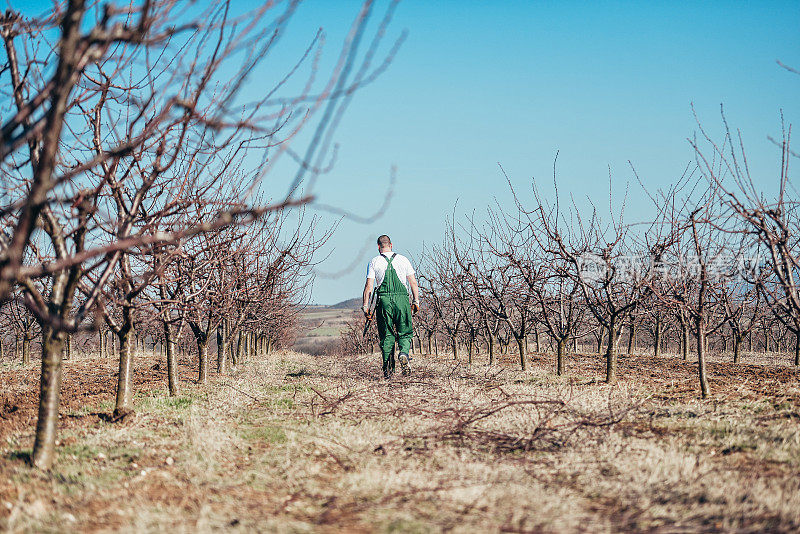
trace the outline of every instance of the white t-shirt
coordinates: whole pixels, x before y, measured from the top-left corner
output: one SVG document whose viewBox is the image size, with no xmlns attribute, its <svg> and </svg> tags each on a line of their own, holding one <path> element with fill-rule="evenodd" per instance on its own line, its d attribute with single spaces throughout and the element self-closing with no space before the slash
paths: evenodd
<svg viewBox="0 0 800 534">
<path fill-rule="evenodd" d="M 387 252 L 386 256 L 380 255 L 376 256 L 369 262 L 367 270 L 367 279 L 375 279 L 375 289 L 379 288 L 383 282 L 388 264 L 387 257 L 391 257 L 394 252 Z M 416 274 L 409 260 L 404 256 L 397 253 L 392 261 L 392 265 L 398 277 L 408 292 L 409 291 L 407 276 Z"/>
</svg>

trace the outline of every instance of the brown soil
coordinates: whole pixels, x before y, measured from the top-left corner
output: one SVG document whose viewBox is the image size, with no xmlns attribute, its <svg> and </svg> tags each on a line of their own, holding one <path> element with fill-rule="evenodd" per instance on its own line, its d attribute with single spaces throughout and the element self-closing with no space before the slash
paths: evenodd
<svg viewBox="0 0 800 534">
<path fill-rule="evenodd" d="M 65 415 L 84 406 L 96 405 L 104 401 L 113 402 L 116 392 L 117 363 L 113 360 L 93 359 L 75 359 L 64 362 L 61 395 L 61 412 L 62 427 L 68 427 L 87 417 L 91 419 L 112 415 L 95 413 L 83 416 L 73 416 Z M 40 372 L 37 362 L 33 362 L 29 367 L 14 369 L 0 369 L 0 382 L 3 386 L 0 396 L 0 441 L 13 433 L 31 431 L 35 428 L 38 399 L 39 378 Z M 134 384 L 134 391 L 166 390 L 167 381 L 165 364 L 157 363 L 151 356 L 134 362 L 133 380 Z M 192 376 L 194 372 L 191 360 L 180 361 L 179 368 L 180 381 L 193 382 Z"/>
<path fill-rule="evenodd" d="M 800 394 L 786 395 L 786 385 L 800 386 L 800 368 L 786 365 L 760 365 L 720 362 L 707 362 L 707 373 L 713 397 L 719 400 L 773 398 L 800 406 Z M 697 361 L 684 361 L 673 356 L 622 355 L 618 356 L 617 380 L 638 380 L 659 391 L 655 398 L 678 400 L 700 396 Z M 601 381 L 605 380 L 606 364 L 604 355 L 570 353 L 567 358 L 567 374 L 580 376 L 592 380 Z M 556 360 L 553 354 L 531 353 L 528 360 L 534 365 L 555 371 Z M 519 366 L 518 355 L 513 353 L 501 355 L 500 361 L 507 366 Z M 487 355 L 479 355 L 473 360 L 482 363 Z"/>
</svg>

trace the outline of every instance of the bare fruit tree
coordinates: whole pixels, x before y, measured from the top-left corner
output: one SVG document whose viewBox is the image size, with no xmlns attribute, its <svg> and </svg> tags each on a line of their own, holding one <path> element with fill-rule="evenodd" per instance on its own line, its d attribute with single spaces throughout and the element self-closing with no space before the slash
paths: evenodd
<svg viewBox="0 0 800 534">
<path fill-rule="evenodd" d="M 800 196 L 790 182 L 790 162 L 799 155 L 791 149 L 791 127 L 782 122 L 781 137 L 773 142 L 778 148 L 779 167 L 774 194 L 768 194 L 760 188 L 751 173 L 741 132 L 731 130 L 723 114 L 725 133 L 723 140 L 718 143 L 700 126 L 700 137 L 691 140 L 700 170 L 717 193 L 717 199 L 726 205 L 739 223 L 730 225 L 729 230 L 740 237 L 752 239 L 756 244 L 749 244 L 760 262 L 762 252 L 768 273 L 759 284 L 760 293 L 777 318 L 796 335 L 794 365 L 800 365 L 800 220 L 797 215 L 800 208 Z"/>
<path fill-rule="evenodd" d="M 375 78 L 388 65 L 396 46 L 376 65 L 376 53 L 394 9 L 392 2 L 371 40 L 366 37 L 366 22 L 375 8 L 367 1 L 358 13 L 329 76 L 318 77 L 322 36 L 319 32 L 287 73 L 280 74 L 254 98 L 242 95 L 258 64 L 271 54 L 299 3 L 265 4 L 243 14 L 230 2 L 213 3 L 205 8 L 175 0 L 136 1 L 124 7 L 70 0 L 55 4 L 51 15 L 37 19 L 9 9 L 0 19 L 5 54 L 4 75 L 9 77 L 0 99 L 3 121 L 0 131 L 3 200 L 0 206 L 0 302 L 9 299 L 18 286 L 43 329 L 42 374 L 38 423 L 32 459 L 35 465 L 49 469 L 53 461 L 63 348 L 66 334 L 82 327 L 87 316 L 113 294 L 118 310 L 106 314 L 114 321 L 123 370 L 130 343 L 124 339 L 133 329 L 133 312 L 148 281 L 159 274 L 136 264 L 149 247 L 177 244 L 196 235 L 260 219 L 266 214 L 312 202 L 313 186 L 331 152 L 333 132 L 355 91 Z M 203 223 L 159 224 L 160 219 L 176 218 L 190 203 L 209 194 L 225 193 L 224 183 L 244 184 L 242 198 L 225 204 Z M 297 158 L 299 168 L 287 193 L 267 205 L 258 204 L 256 192 L 284 153 Z M 300 152 L 289 147 L 302 129 L 314 129 L 309 144 Z M 281 96 L 280 91 L 290 79 L 306 76 L 297 93 Z"/>
<path fill-rule="evenodd" d="M 557 200 L 553 206 L 545 202 L 534 186 L 534 204 L 532 209 L 525 209 L 520 202 L 520 211 L 532 218 L 538 218 L 538 226 L 546 237 L 546 254 L 559 258 L 570 267 L 562 272 L 569 275 L 573 284 L 579 285 L 586 306 L 591 314 L 607 335 L 606 362 L 606 382 L 615 382 L 617 377 L 617 349 L 623 327 L 633 312 L 646 297 L 647 291 L 644 281 L 647 275 L 647 269 L 643 271 L 637 263 L 631 263 L 631 259 L 641 255 L 639 250 L 633 246 L 634 242 L 630 227 L 623 223 L 622 216 L 616 217 L 610 209 L 610 224 L 603 223 L 595 210 L 587 222 L 581 215 L 574 203 L 568 214 L 562 213 Z"/>
<path fill-rule="evenodd" d="M 736 275 L 735 262 L 730 261 L 735 253 L 728 233 L 719 229 L 726 219 L 717 200 L 715 188 L 705 188 L 696 198 L 690 197 L 683 202 L 681 210 L 673 215 L 672 234 L 674 238 L 659 260 L 659 264 L 650 286 L 662 302 L 676 311 L 678 317 L 685 318 L 695 337 L 698 362 L 698 372 L 701 394 L 705 398 L 711 394 L 706 371 L 708 337 L 717 332 L 726 324 L 726 315 L 723 303 L 723 289 Z"/>
</svg>

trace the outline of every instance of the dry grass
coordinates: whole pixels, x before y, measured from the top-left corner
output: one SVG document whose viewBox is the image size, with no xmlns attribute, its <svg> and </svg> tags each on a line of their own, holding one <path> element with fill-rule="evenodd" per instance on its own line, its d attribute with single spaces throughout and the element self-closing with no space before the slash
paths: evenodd
<svg viewBox="0 0 800 534">
<path fill-rule="evenodd" d="M 30 432 L 10 435 L 2 453 L 2 476 L 10 481 L 0 487 L 0 527 L 8 531 L 49 530 L 205 531 L 212 530 L 403 532 L 686 530 L 794 531 L 800 528 L 800 430 L 797 404 L 797 384 L 788 384 L 780 396 L 753 399 L 753 395 L 704 402 L 690 398 L 663 399 L 662 392 L 632 376 L 612 387 L 579 377 L 552 377 L 549 361 L 536 362 L 526 374 L 506 367 L 460 366 L 450 360 L 416 357 L 413 377 L 381 381 L 377 356 L 325 359 L 283 352 L 267 361 L 248 364 L 204 389 L 187 385 L 179 398 L 169 399 L 159 389 L 139 395 L 135 420 L 119 427 L 91 416 L 93 406 L 80 411 L 80 424 L 69 425 L 62 435 L 56 474 L 41 475 L 24 464 L 24 453 L 30 446 Z"/>
</svg>

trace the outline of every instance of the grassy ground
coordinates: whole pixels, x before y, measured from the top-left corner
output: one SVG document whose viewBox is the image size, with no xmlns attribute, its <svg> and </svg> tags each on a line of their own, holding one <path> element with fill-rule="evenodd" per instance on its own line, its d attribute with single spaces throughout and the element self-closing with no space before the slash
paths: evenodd
<svg viewBox="0 0 800 534">
<path fill-rule="evenodd" d="M 671 358 L 622 358 L 622 381 L 611 387 L 597 381 L 601 363 L 595 355 L 573 359 L 569 377 L 552 376 L 553 358 L 532 356 L 531 369 L 523 374 L 509 365 L 467 367 L 448 358 L 416 357 L 413 377 L 381 381 L 376 357 L 317 358 L 285 352 L 263 362 L 253 362 L 203 388 L 185 381 L 180 397 L 168 398 L 160 381 L 140 382 L 136 417 L 122 424 L 105 423 L 103 414 L 111 410 L 109 391 L 92 396 L 74 384 L 113 382 L 113 366 L 106 360 L 83 360 L 68 365 L 64 389 L 88 394 L 67 396 L 56 468 L 48 475 L 26 466 L 33 435 L 31 426 L 6 427 L 0 460 L 0 527 L 7 531 L 150 530 L 203 531 L 220 529 L 295 532 L 318 531 L 376 532 L 483 531 L 796 531 L 800 526 L 800 388 L 796 371 L 716 364 L 709 370 L 717 392 L 712 400 L 699 401 L 692 390 L 692 366 Z M 0 422 L 29 409 L 5 397 Z M 0 368 L 1 383 L 34 373 L 34 369 Z M 140 376 L 150 375 L 156 360 L 139 360 Z M 15 380 L 18 399 L 32 384 Z"/>
</svg>

